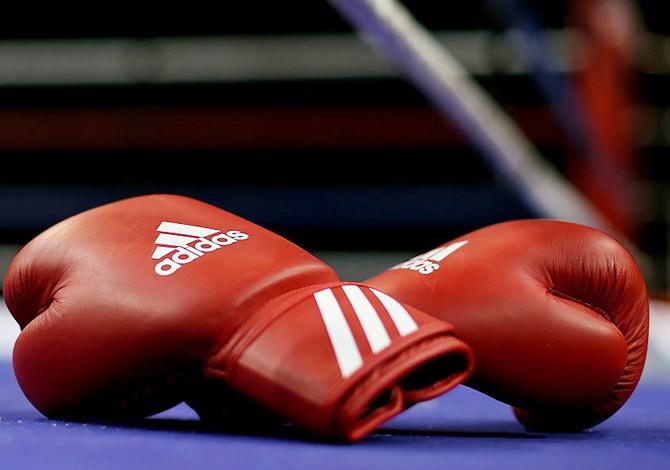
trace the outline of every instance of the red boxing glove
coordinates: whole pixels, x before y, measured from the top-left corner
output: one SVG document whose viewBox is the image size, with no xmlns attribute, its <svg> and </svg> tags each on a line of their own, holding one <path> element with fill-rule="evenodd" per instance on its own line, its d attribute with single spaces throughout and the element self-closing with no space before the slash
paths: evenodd
<svg viewBox="0 0 670 470">
<path fill-rule="evenodd" d="M 602 232 L 576 224 L 543 220 L 525 220 L 498 224 L 473 232 L 379 274 L 365 283 L 454 325 L 458 336 L 475 350 L 476 368 L 468 385 L 515 407 L 516 417 L 530 429 L 549 431 L 573 431 L 591 427 L 608 418 L 624 404 L 639 381 L 646 355 L 648 330 L 648 299 L 644 280 L 633 258 L 620 244 Z"/>
<path fill-rule="evenodd" d="M 29 400 L 47 417 L 73 419 L 139 417 L 149 415 L 224 384 L 298 425 L 325 436 L 356 440 L 410 405 L 447 391 L 469 375 L 471 354 L 467 346 L 453 337 L 451 326 L 366 286 L 341 282 L 328 266 L 284 239 L 248 221 L 204 203 L 178 196 L 156 195 L 130 199 L 96 208 L 63 221 L 35 238 L 14 258 L 5 278 L 4 290 L 8 307 L 23 329 L 14 348 L 14 366 L 18 381 Z"/>
</svg>

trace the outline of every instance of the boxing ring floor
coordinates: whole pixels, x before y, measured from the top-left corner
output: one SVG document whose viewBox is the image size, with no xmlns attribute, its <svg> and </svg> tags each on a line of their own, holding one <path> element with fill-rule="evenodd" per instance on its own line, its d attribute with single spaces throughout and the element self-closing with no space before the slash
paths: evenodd
<svg viewBox="0 0 670 470">
<path fill-rule="evenodd" d="M 227 431 L 202 425 L 188 407 L 181 405 L 151 418 L 129 424 L 78 423 L 48 420 L 38 413 L 22 394 L 14 377 L 9 356 L 15 326 L 4 306 L 0 311 L 0 328 L 5 336 L 0 335 L 0 469 L 168 469 L 199 468 L 272 469 L 437 469 L 450 468 L 519 469 L 588 468 L 627 469 L 668 468 L 670 460 L 670 383 L 646 377 L 627 404 L 612 418 L 589 431 L 575 434 L 550 434 L 527 432 L 515 420 L 509 407 L 465 387 L 460 387 L 435 400 L 417 406 L 391 421 L 361 442 L 351 445 L 317 441 L 291 427 L 256 433 Z"/>
<path fill-rule="evenodd" d="M 0 460 L 2 469 L 152 469 L 216 468 L 263 469 L 366 469 L 523 468 L 608 468 L 668 468 L 670 456 L 670 387 L 643 383 L 623 409 L 611 419 L 589 431 L 575 434 L 547 434 L 526 432 L 514 419 L 508 407 L 462 386 L 435 400 L 417 406 L 391 421 L 363 441 L 353 445 L 318 442 L 289 427 L 268 433 L 250 434 L 226 432 L 202 425 L 187 407 L 182 405 L 154 417 L 127 425 L 94 424 L 51 421 L 41 416 L 26 400 L 16 384 L 9 361 L 0 362 Z"/>
</svg>

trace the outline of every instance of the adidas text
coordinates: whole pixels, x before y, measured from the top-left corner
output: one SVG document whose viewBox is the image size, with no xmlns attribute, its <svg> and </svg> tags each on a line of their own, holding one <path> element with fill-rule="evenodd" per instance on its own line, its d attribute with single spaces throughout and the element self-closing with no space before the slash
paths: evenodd
<svg viewBox="0 0 670 470">
<path fill-rule="evenodd" d="M 155 241 L 156 247 L 152 256 L 153 259 L 161 259 L 155 266 L 154 271 L 161 276 L 168 276 L 174 273 L 183 266 L 209 253 L 250 238 L 248 234 L 235 229 L 224 232 L 214 229 L 171 222 L 162 222 L 157 229 L 159 234 Z"/>
<path fill-rule="evenodd" d="M 440 247 L 423 254 L 417 256 L 407 261 L 392 267 L 391 269 L 406 269 L 417 272 L 424 275 L 427 275 L 432 273 L 440 268 L 440 262 L 453 253 L 467 244 L 468 240 L 456 242 L 444 247 Z"/>
</svg>

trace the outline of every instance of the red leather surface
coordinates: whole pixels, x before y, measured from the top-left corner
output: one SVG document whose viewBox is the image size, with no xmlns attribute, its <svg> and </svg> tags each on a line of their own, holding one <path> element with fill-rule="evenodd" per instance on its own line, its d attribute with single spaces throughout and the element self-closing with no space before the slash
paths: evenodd
<svg viewBox="0 0 670 470">
<path fill-rule="evenodd" d="M 290 420 L 317 433 L 355 440 L 411 403 L 395 392 L 393 405 L 376 411 L 377 420 L 367 419 L 369 404 L 407 375 L 434 360 L 453 355 L 462 359 L 456 367 L 432 378 L 433 395 L 443 392 L 465 379 L 470 369 L 470 349 L 451 337 L 451 326 L 414 310 L 412 314 L 419 326 L 416 333 L 392 340 L 391 345 L 377 354 L 364 354 L 361 370 L 347 378 L 342 376 L 312 294 L 324 283 L 334 287 L 340 282 L 334 272 L 322 262 L 286 240 L 250 222 L 207 204 L 178 196 L 156 195 L 125 200 L 88 211 L 58 224 L 37 237 L 18 254 L 7 272 L 4 289 L 7 305 L 23 329 L 14 349 L 14 366 L 19 383 L 30 401 L 47 416 L 60 418 L 117 417 L 147 415 L 189 398 L 197 387 L 207 387 L 210 381 L 223 380 Z M 186 224 L 212 233 L 181 247 L 169 245 L 157 230 L 165 221 L 173 224 L 168 232 L 175 236 L 174 224 Z M 394 363 L 408 349 L 419 350 L 412 362 Z M 352 406 L 347 398 L 359 392 L 368 398 Z M 353 413 L 355 418 L 342 421 L 342 417 Z M 441 339 L 422 346 L 430 338 Z"/>
<path fill-rule="evenodd" d="M 414 403 L 432 398 L 463 382 L 470 372 L 471 352 L 465 344 L 451 336 L 451 326 L 415 309 L 407 308 L 418 327 L 417 331 L 402 337 L 393 324 L 386 327 L 391 343 L 383 351 L 373 352 L 351 306 L 342 292 L 341 283 L 311 287 L 283 297 L 280 301 L 266 305 L 257 315 L 268 318 L 270 311 L 274 313 L 271 327 L 260 327 L 257 332 L 247 333 L 247 340 L 236 346 L 237 352 L 226 354 L 232 363 L 227 369 L 235 372 L 234 386 L 260 402 L 265 401 L 273 411 L 286 416 L 285 410 L 298 411 L 311 429 L 326 429 L 328 435 L 345 435 L 351 440 L 357 440 L 386 420 Z M 331 359 L 333 355 L 332 346 L 320 317 L 314 314 L 317 308 L 312 293 L 329 287 L 338 299 L 364 362 L 351 376 L 343 378 L 336 362 Z M 429 361 L 447 357 L 455 358 L 421 388 L 407 387 L 402 378 L 418 370 Z M 382 397 L 373 414 L 368 405 L 387 391 L 391 392 L 389 397 Z M 209 360 L 212 368 L 220 367 L 221 360 L 215 356 Z M 373 303 L 372 296 L 364 286 L 359 286 L 367 297 Z M 298 341 L 287 341 L 297 336 Z"/>
<path fill-rule="evenodd" d="M 476 367 L 470 385 L 517 408 L 516 416 L 530 428 L 549 430 L 575 430 L 590 427 L 607 418 L 622 406 L 639 381 L 646 355 L 648 328 L 648 300 L 644 280 L 634 260 L 622 246 L 604 233 L 583 226 L 557 221 L 529 220 L 497 224 L 468 234 L 444 245 L 467 240 L 466 244 L 436 263 L 440 266 L 427 275 L 406 267 L 387 270 L 366 283 L 453 324 L 457 335 L 475 349 Z"/>
</svg>

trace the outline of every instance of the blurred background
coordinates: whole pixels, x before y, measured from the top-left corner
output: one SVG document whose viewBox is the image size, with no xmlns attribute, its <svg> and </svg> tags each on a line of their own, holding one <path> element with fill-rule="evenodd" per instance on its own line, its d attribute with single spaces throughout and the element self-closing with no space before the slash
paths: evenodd
<svg viewBox="0 0 670 470">
<path fill-rule="evenodd" d="M 50 225 L 82 210 L 132 195 L 160 192 L 179 193 L 208 201 L 284 235 L 332 263 L 345 278 L 360 279 L 472 229 L 508 219 L 541 216 L 453 122 L 440 116 L 430 101 L 355 34 L 350 24 L 326 1 L 267 2 L 230 2 L 219 10 L 193 3 L 151 12 L 100 5 L 87 8 L 6 12 L 0 34 L 0 263 L 2 272 L 19 246 Z M 631 240 L 645 256 L 645 277 L 654 296 L 663 297 L 670 287 L 670 85 L 670 24 L 665 20 L 663 3 L 650 0 L 570 0 L 566 1 L 478 0 L 464 3 L 417 1 L 403 3 L 438 39 L 535 145 L 543 160 L 586 196 L 619 233 Z"/>
</svg>

